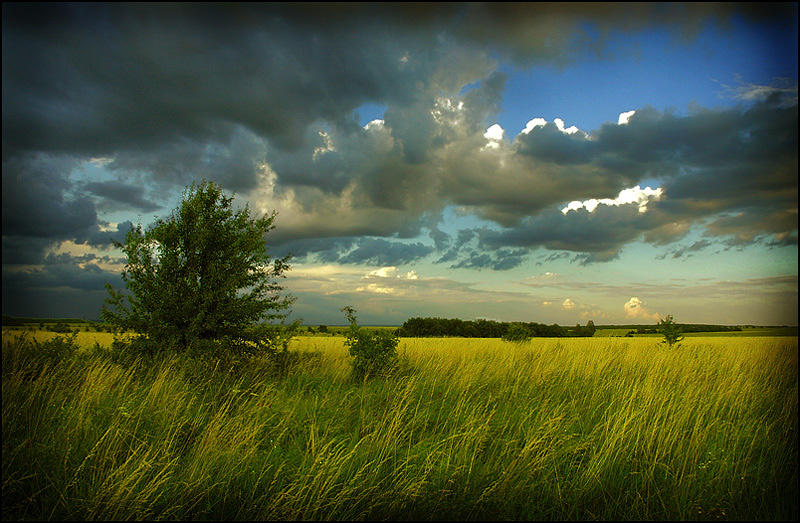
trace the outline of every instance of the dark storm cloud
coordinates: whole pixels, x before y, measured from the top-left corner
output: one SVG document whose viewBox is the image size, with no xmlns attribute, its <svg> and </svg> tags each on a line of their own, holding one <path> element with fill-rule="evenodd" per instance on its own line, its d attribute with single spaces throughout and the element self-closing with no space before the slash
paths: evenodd
<svg viewBox="0 0 800 523">
<path fill-rule="evenodd" d="M 505 246 L 526 247 L 545 247 L 551 250 L 563 250 L 587 253 L 606 253 L 617 250 L 623 245 L 638 238 L 643 232 L 651 229 L 660 223 L 658 213 L 652 210 L 641 215 L 635 206 L 630 205 L 617 207 L 601 205 L 593 212 L 589 212 L 584 209 L 569 212 L 565 215 L 558 211 L 554 210 L 526 220 L 517 227 L 500 230 L 486 228 L 479 230 L 479 246 L 485 249 L 498 249 Z"/>
<path fill-rule="evenodd" d="M 83 188 L 90 193 L 112 202 L 110 205 L 126 207 L 146 212 L 155 211 L 161 207 L 149 201 L 144 198 L 144 188 L 141 186 L 137 186 L 118 181 L 108 181 L 106 182 L 95 182 L 87 183 Z"/>
<path fill-rule="evenodd" d="M 214 180 L 228 190 L 239 193 L 251 190 L 258 184 L 259 175 L 266 160 L 267 145 L 265 140 L 242 126 L 220 125 L 226 131 L 208 137 L 204 140 L 181 137 L 145 148 L 130 148 L 118 151 L 107 165 L 107 169 L 120 176 L 126 177 L 145 172 L 156 185 L 168 190 L 177 186 L 181 187 L 202 179 Z"/>
<path fill-rule="evenodd" d="M 44 264 L 39 268 L 31 270 L 25 270 L 3 271 L 3 287 L 12 292 L 28 289 L 41 288 L 51 289 L 66 288 L 88 291 L 102 291 L 107 281 L 120 288 L 121 280 L 119 273 L 104 270 L 94 262 L 99 261 L 112 261 L 108 258 L 101 260 L 93 254 L 82 256 L 73 256 L 64 253 L 57 255 L 51 253 L 44 260 Z"/>
<path fill-rule="evenodd" d="M 716 23 L 723 28 L 730 28 L 731 19 L 738 17 L 762 23 L 766 22 L 789 27 L 797 16 L 797 7 L 789 4 L 679 3 L 554 3 L 535 4 L 491 2 L 470 4 L 461 18 L 456 32 L 465 39 L 485 45 L 492 45 L 520 64 L 530 64 L 536 62 L 548 62 L 562 65 L 572 60 L 579 49 L 592 49 L 599 55 L 609 54 L 604 42 L 612 31 L 638 31 L 649 28 L 667 27 L 677 40 L 690 41 L 709 23 Z M 776 53 L 786 53 L 780 46 L 786 42 L 775 40 Z"/>
<path fill-rule="evenodd" d="M 419 242 L 410 243 L 368 237 L 354 238 L 321 238 L 294 240 L 281 245 L 271 250 L 276 256 L 283 256 L 287 254 L 292 254 L 294 260 L 299 261 L 313 259 L 324 263 L 361 264 L 377 266 L 396 266 L 414 262 L 428 255 L 434 251 L 434 247 L 425 245 Z"/>
<path fill-rule="evenodd" d="M 52 239 L 48 238 L 39 238 L 23 236 L 12 236 L 2 235 L 2 262 L 5 270 L 5 265 L 33 265 L 42 263 L 44 259 L 46 251 L 52 244 Z"/>
<path fill-rule="evenodd" d="M 476 232 L 471 229 L 463 229 L 458 231 L 455 240 L 452 245 L 435 263 L 443 263 L 453 261 L 457 259 L 462 248 L 474 238 L 476 237 Z"/>
<path fill-rule="evenodd" d="M 528 217 L 503 230 L 480 231 L 481 245 L 492 250 L 506 246 L 543 247 L 583 253 L 581 263 L 614 260 L 623 244 L 642 238 L 656 245 L 669 243 L 683 236 L 692 224 L 703 226 L 707 235 L 724 238 L 728 243 L 741 244 L 789 238 L 797 228 L 797 106 L 786 107 L 768 100 L 748 107 L 722 110 L 694 109 L 689 115 L 680 116 L 647 108 L 636 113 L 627 125 L 606 124 L 589 138 L 566 135 L 555 129 L 538 128 L 516 138 L 516 154 L 534 159 L 538 165 L 569 162 L 568 171 L 584 173 L 575 183 L 603 180 L 614 182 L 618 173 L 630 173 L 629 184 L 643 178 L 663 179 L 664 198 L 647 204 L 647 212 L 640 213 L 637 205 L 608 206 L 600 204 L 594 212 L 581 209 L 563 214 L 555 208 L 536 214 L 537 201 L 528 212 L 517 212 Z M 558 183 L 551 186 L 551 205 L 559 201 L 565 202 L 580 191 Z M 480 211 L 485 215 L 501 214 L 509 201 L 493 201 L 486 184 L 487 196 Z M 607 188 L 594 194 L 595 198 L 615 198 L 620 187 L 610 183 Z"/>
<path fill-rule="evenodd" d="M 117 243 L 124 243 L 128 231 L 135 225 L 130 221 L 125 221 L 120 223 L 113 229 L 107 227 L 102 229 L 97 225 L 83 235 L 77 235 L 75 239 L 76 243 L 81 244 L 85 243 L 91 246 L 101 248 L 106 248 Z"/>
<path fill-rule="evenodd" d="M 276 257 L 281 258 L 290 255 L 293 261 L 303 261 L 314 255 L 321 261 L 328 263 L 335 262 L 339 257 L 341 252 L 350 249 L 355 242 L 355 238 L 304 238 L 285 242 L 271 247 L 269 250 L 270 255 Z"/>
<path fill-rule="evenodd" d="M 579 133 L 567 134 L 559 130 L 554 123 L 548 123 L 543 126 L 535 128 L 527 134 L 520 135 L 517 139 L 519 153 L 525 155 L 533 157 L 540 161 L 551 162 L 561 165 L 572 165 L 581 164 L 591 161 L 594 151 L 598 149 L 597 145 L 593 142 L 586 140 L 584 135 Z"/>
<path fill-rule="evenodd" d="M 547 263 L 561 259 L 568 258 L 575 255 L 570 254 L 572 253 L 561 251 L 563 252 L 553 252 L 549 254 L 545 255 L 539 255 L 535 263 L 537 266 L 541 266 Z"/>
<path fill-rule="evenodd" d="M 603 42 L 575 39 L 589 20 L 604 31 L 614 29 L 634 30 L 659 24 L 692 34 L 708 17 L 722 21 L 739 8 L 727 6 L 669 6 L 453 4 L 431 5 L 344 5 L 328 3 L 291 5 L 109 5 L 6 5 L 3 9 L 3 137 L 4 155 L 20 150 L 44 150 L 95 155 L 153 148 L 174 140 L 223 141 L 233 123 L 243 126 L 281 148 L 301 147 L 308 126 L 318 120 L 353 126 L 351 111 L 368 101 L 388 104 L 387 118 L 404 144 L 403 157 L 412 164 L 425 158 L 435 131 L 429 116 L 428 89 L 441 87 L 451 91 L 485 76 L 486 48 L 496 47 L 525 62 L 532 60 L 564 62 L 587 46 L 600 47 Z M 772 9 L 779 20 L 782 7 Z"/>
<path fill-rule="evenodd" d="M 97 216 L 93 202 L 87 196 L 70 194 L 71 185 L 67 178 L 70 168 L 75 164 L 72 160 L 41 154 L 17 156 L 2 160 L 2 227 L 4 236 L 20 236 L 64 239 L 86 230 L 96 224 Z"/>
<path fill-rule="evenodd" d="M 95 320 L 99 319 L 102 305 L 108 294 L 104 287 L 106 281 L 116 288 L 121 288 L 123 283 L 118 273 L 103 270 L 97 264 L 87 263 L 82 267 L 73 260 L 51 260 L 40 268 L 32 271 L 3 270 L 2 283 L 3 313 L 17 316 L 50 318 L 59 317 L 82 317 Z"/>
<path fill-rule="evenodd" d="M 522 264 L 527 258 L 530 253 L 528 249 L 513 249 L 499 248 L 491 252 L 480 252 L 472 249 L 461 261 L 450 266 L 450 268 L 468 268 L 479 269 L 489 268 L 499 271 L 512 269 Z"/>
<path fill-rule="evenodd" d="M 658 259 L 663 259 L 669 256 L 674 259 L 692 256 L 693 253 L 703 250 L 714 244 L 707 240 L 699 240 L 689 245 L 680 246 L 670 250 L 656 257 Z"/>
<path fill-rule="evenodd" d="M 235 122 L 285 148 L 301 145 L 306 126 L 317 120 L 346 123 L 352 110 L 367 100 L 389 99 L 403 101 L 414 91 L 414 81 L 427 76 L 428 63 L 421 59 L 402 69 L 397 65 L 406 50 L 422 52 L 432 44 L 435 36 L 397 30 L 388 18 L 353 31 L 351 24 L 320 23 L 308 26 L 299 11 L 278 6 L 141 6 L 133 7 L 106 5 L 88 6 L 21 6 L 3 7 L 3 41 L 4 52 L 3 149 L 44 149 L 96 155 L 114 153 L 120 150 L 148 148 L 177 139 L 220 139 L 230 132 L 226 125 Z M 312 10 L 330 10 L 317 5 Z"/>
<path fill-rule="evenodd" d="M 541 162 L 568 163 L 570 167 L 589 169 L 610 179 L 612 173 L 623 174 L 630 183 L 646 178 L 675 177 L 670 184 L 670 197 L 674 199 L 692 199 L 715 183 L 712 197 L 733 200 L 744 197 L 758 199 L 763 192 L 791 189 L 790 169 L 796 168 L 797 132 L 797 106 L 783 107 L 762 101 L 746 109 L 712 110 L 695 107 L 689 115 L 681 116 L 648 108 L 637 110 L 627 125 L 606 124 L 593 133 L 592 139 L 561 133 L 551 124 L 518 136 L 516 140 L 518 153 Z M 612 197 L 617 195 L 609 193 L 597 197 Z M 792 196 L 789 190 L 784 196 L 788 200 Z M 757 177 L 754 170 L 761 171 Z"/>
<path fill-rule="evenodd" d="M 428 255 L 433 251 L 433 247 L 425 245 L 419 242 L 412 243 L 394 242 L 378 238 L 362 238 L 357 241 L 355 249 L 338 259 L 337 262 L 348 264 L 353 263 L 386 266 L 402 265 L 416 261 Z"/>
</svg>

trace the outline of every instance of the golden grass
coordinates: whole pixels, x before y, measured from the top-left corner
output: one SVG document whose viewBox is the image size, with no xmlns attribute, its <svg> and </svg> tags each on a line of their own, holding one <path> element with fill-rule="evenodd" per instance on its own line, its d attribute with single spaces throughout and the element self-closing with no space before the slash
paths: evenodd
<svg viewBox="0 0 800 523">
<path fill-rule="evenodd" d="M 29 336 L 39 342 L 47 341 L 59 336 L 64 336 L 64 334 L 43 330 L 22 329 L 18 327 L 12 327 L 2 326 L 2 336 L 3 340 L 12 339 L 17 336 Z M 76 344 L 82 348 L 88 348 L 93 347 L 96 343 L 102 346 L 109 346 L 114 340 L 114 334 L 106 332 L 96 332 L 78 331 L 76 337 Z"/>
<path fill-rule="evenodd" d="M 235 373 L 173 357 L 153 363 L 117 363 L 86 351 L 83 357 L 40 366 L 6 342 L 4 330 L 3 369 L 3 515 L 8 518 L 175 519 L 791 519 L 797 517 L 797 338 L 692 337 L 676 349 L 668 349 L 653 338 L 595 338 L 537 339 L 519 345 L 494 339 L 401 339 L 401 372 L 392 378 L 353 383 L 344 338 L 310 336 L 293 339 L 291 349 L 306 355 L 285 377 L 273 377 L 257 361 Z"/>
</svg>

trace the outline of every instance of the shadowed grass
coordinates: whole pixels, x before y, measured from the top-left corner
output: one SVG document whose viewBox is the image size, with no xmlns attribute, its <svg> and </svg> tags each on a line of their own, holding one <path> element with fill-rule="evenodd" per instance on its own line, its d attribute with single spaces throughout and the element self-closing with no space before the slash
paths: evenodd
<svg viewBox="0 0 800 523">
<path fill-rule="evenodd" d="M 401 369 L 390 378 L 353 381 L 343 337 L 300 337 L 291 343 L 298 356 L 286 376 L 270 374 L 267 361 L 254 361 L 235 371 L 177 356 L 145 361 L 90 348 L 70 351 L 12 339 L 3 339 L 3 519 L 12 519 L 520 519 L 795 519 L 797 515 L 797 338 L 693 338 L 672 351 L 647 338 L 536 339 L 519 345 L 492 339 L 402 339 L 399 349 Z"/>
</svg>

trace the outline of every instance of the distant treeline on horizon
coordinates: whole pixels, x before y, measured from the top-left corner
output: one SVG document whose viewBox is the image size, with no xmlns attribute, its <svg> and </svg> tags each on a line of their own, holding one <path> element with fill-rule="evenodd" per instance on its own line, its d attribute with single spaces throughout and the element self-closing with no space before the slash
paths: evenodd
<svg viewBox="0 0 800 523">
<path fill-rule="evenodd" d="M 432 317 L 427 318 L 415 317 L 405 321 L 397 331 L 397 335 L 403 337 L 464 337 L 487 338 L 499 338 L 504 337 L 511 326 L 516 325 L 524 327 L 532 337 L 542 337 L 593 336 L 596 329 L 591 321 L 584 327 L 579 326 L 566 328 L 555 324 L 549 325 L 532 322 L 501 322 L 483 319 L 471 320 L 452 319 Z"/>
<path fill-rule="evenodd" d="M 433 317 L 415 317 L 407 320 L 395 331 L 398 336 L 405 337 L 479 337 L 496 338 L 503 337 L 511 325 L 522 325 L 529 331 L 532 337 L 559 337 L 592 336 L 596 330 L 619 329 L 627 329 L 637 334 L 657 334 L 657 324 L 649 325 L 644 324 L 595 325 L 590 320 L 585 327 L 579 325 L 566 327 L 555 324 L 548 325 L 535 322 L 505 322 L 485 319 L 467 320 Z M 82 318 L 36 318 L 2 315 L 2 325 L 11 327 L 35 324 L 89 324 L 99 328 L 105 326 L 104 322 Z M 678 324 L 683 333 L 718 332 L 739 332 L 745 329 L 775 327 L 787 328 L 787 325 L 775 326 L 695 324 Z M 320 331 L 332 334 L 345 331 L 348 326 L 320 325 Z M 393 326 L 362 325 L 368 328 L 389 328 Z"/>
<path fill-rule="evenodd" d="M 37 318 L 17 317 L 2 315 L 2 325 L 9 326 L 20 326 L 35 323 L 64 323 L 68 324 L 77 323 L 101 323 L 97 321 L 78 318 Z"/>
</svg>

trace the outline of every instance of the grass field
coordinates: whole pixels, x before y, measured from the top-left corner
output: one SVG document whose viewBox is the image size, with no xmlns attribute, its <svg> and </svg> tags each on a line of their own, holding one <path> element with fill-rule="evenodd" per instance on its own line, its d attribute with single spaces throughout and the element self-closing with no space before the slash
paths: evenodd
<svg viewBox="0 0 800 523">
<path fill-rule="evenodd" d="M 747 327 L 740 331 L 706 332 L 691 332 L 683 334 L 686 337 L 761 337 L 788 336 L 797 337 L 799 328 L 795 327 Z M 662 334 L 636 334 L 635 329 L 623 328 L 598 328 L 593 337 L 623 337 L 629 332 L 633 331 L 633 337 L 649 337 L 662 338 Z"/>
<path fill-rule="evenodd" d="M 798 517 L 798 354 L 796 337 L 687 337 L 680 349 L 667 349 L 654 338 L 540 338 L 520 345 L 493 339 L 402 339 L 400 368 L 395 376 L 360 383 L 351 381 L 349 359 L 341 337 L 298 337 L 291 346 L 301 355 L 286 376 L 271 375 L 266 361 L 254 361 L 233 372 L 177 355 L 150 362 L 92 349 L 94 342 L 79 333 L 80 351 L 70 353 L 17 342 L 4 328 L 2 357 L 3 519 L 493 519 L 607 519 L 792 520 Z"/>
<path fill-rule="evenodd" d="M 64 336 L 65 335 L 45 330 L 33 330 L 21 329 L 17 327 L 2 327 L 3 339 L 12 339 L 17 336 L 24 335 L 39 342 L 41 342 L 55 338 Z M 108 346 L 114 341 L 114 334 L 105 332 L 91 332 L 79 331 L 76 335 L 75 341 L 78 346 L 82 348 L 88 348 L 97 343 L 102 346 Z"/>
</svg>

